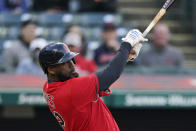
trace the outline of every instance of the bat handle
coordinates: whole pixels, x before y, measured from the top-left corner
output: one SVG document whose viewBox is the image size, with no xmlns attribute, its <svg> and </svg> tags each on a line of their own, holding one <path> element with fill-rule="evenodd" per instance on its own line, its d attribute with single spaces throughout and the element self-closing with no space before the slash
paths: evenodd
<svg viewBox="0 0 196 131">
<path fill-rule="evenodd" d="M 146 36 L 157 23 L 166 12 L 166 10 L 162 8 L 153 20 L 145 30 L 143 33 L 143 37 L 147 37 Z"/>
<path fill-rule="evenodd" d="M 146 37 L 147 35 L 151 30 L 157 22 L 156 21 L 152 21 L 154 22 L 150 22 L 152 23 L 147 27 L 143 33 L 143 37 Z"/>
<path fill-rule="evenodd" d="M 143 33 L 143 37 L 146 37 L 148 33 L 149 33 L 152 28 L 150 29 L 151 28 L 146 28 L 146 29 Z"/>
</svg>

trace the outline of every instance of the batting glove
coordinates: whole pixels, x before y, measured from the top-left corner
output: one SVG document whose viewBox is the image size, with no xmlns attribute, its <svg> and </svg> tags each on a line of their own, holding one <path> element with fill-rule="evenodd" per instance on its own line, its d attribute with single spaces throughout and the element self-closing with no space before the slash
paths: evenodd
<svg viewBox="0 0 196 131">
<path fill-rule="evenodd" d="M 122 38 L 123 43 L 124 42 L 128 42 L 127 43 L 131 44 L 132 48 L 133 47 L 138 43 L 141 43 L 149 40 L 147 40 L 147 39 L 143 37 L 141 32 L 137 29 L 132 29 L 134 30 L 130 30 L 124 38 Z"/>
<path fill-rule="evenodd" d="M 135 45 L 132 49 L 129 55 L 128 60 L 129 61 L 134 61 L 139 54 L 141 47 L 142 49 L 142 45 L 143 44 L 139 43 Z M 131 52 L 134 51 L 134 53 Z"/>
</svg>

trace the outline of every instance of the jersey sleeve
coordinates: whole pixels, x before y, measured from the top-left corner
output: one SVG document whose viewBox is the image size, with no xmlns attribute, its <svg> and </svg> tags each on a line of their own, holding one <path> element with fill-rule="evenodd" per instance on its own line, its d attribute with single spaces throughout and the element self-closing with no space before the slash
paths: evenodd
<svg viewBox="0 0 196 131">
<path fill-rule="evenodd" d="M 94 101 L 96 101 L 98 97 L 99 92 L 99 88 L 97 76 L 95 74 L 91 74 L 93 75 L 82 77 L 76 78 L 71 81 L 73 85 L 73 87 L 71 87 L 71 100 L 73 105 L 76 106 L 80 106 L 88 103 Z"/>
<path fill-rule="evenodd" d="M 110 89 L 108 87 L 108 90 L 104 91 L 100 91 L 99 94 L 100 97 L 108 96 L 112 93 Z"/>
</svg>

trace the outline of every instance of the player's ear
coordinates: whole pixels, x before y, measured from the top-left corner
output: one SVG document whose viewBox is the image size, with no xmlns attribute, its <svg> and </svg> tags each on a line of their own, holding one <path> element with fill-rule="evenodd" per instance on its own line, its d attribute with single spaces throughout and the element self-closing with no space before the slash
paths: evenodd
<svg viewBox="0 0 196 131">
<path fill-rule="evenodd" d="M 49 68 L 47 69 L 49 74 L 54 75 L 55 75 L 55 70 L 53 66 L 49 66 L 51 67 L 47 67 Z"/>
</svg>

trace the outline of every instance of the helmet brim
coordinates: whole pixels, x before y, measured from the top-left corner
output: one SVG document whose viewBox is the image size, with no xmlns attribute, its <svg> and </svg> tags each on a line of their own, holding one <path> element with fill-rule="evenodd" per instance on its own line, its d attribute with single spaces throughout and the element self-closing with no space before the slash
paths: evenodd
<svg viewBox="0 0 196 131">
<path fill-rule="evenodd" d="M 75 56 L 79 55 L 79 53 L 71 52 L 70 53 L 62 57 L 57 64 L 60 64 L 65 63 L 70 60 L 72 60 Z"/>
</svg>

